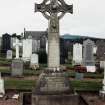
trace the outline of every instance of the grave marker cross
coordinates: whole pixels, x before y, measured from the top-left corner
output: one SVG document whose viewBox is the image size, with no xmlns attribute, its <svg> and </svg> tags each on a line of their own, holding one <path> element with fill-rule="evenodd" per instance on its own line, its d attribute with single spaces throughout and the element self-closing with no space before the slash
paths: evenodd
<svg viewBox="0 0 105 105">
<path fill-rule="evenodd" d="M 12 45 L 16 47 L 16 59 L 19 59 L 19 46 L 22 46 L 22 43 L 19 43 L 19 41 L 16 37 L 16 43 L 12 43 L 14 44 Z"/>
<path fill-rule="evenodd" d="M 59 68 L 60 66 L 60 54 L 59 39 L 59 20 L 63 17 L 66 12 L 67 14 L 67 12 L 72 14 L 73 12 L 73 5 L 68 5 L 63 1 L 65 0 L 45 0 L 40 4 L 35 4 L 35 12 L 41 12 L 45 18 L 49 21 L 48 32 L 48 67 L 51 68 L 56 68 L 54 67 Z"/>
</svg>

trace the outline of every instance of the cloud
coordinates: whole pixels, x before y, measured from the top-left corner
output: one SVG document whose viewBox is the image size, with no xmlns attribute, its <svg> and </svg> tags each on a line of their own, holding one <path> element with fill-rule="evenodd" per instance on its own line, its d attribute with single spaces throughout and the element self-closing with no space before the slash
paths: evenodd
<svg viewBox="0 0 105 105">
<path fill-rule="evenodd" d="M 74 11 L 73 15 L 69 14 L 66 14 L 63 19 L 60 20 L 60 33 L 62 34 L 67 33 L 71 33 L 76 34 L 93 36 L 100 37 L 105 37 L 105 10 L 105 0 L 64 0 L 67 1 L 65 2 L 69 4 L 73 3 Z M 34 4 L 35 2 L 40 3 L 44 0 L 0 0 L 0 34 L 2 34 L 6 32 L 13 33 L 15 32 L 20 33 L 23 31 L 24 27 L 28 30 L 46 30 L 46 29 L 48 26 L 48 21 L 43 17 L 41 13 L 34 13 Z"/>
</svg>

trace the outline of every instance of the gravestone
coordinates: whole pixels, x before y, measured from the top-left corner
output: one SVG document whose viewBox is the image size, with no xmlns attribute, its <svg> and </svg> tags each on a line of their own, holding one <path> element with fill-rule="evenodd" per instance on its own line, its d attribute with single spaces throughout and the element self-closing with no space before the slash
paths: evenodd
<svg viewBox="0 0 105 105">
<path fill-rule="evenodd" d="M 40 40 L 35 40 L 34 38 L 32 41 L 32 52 L 34 53 L 38 52 L 40 47 L 39 48 L 40 44 Z"/>
<path fill-rule="evenodd" d="M 0 97 L 3 97 L 5 94 L 4 83 L 4 79 L 1 78 L 1 72 L 0 74 Z"/>
<path fill-rule="evenodd" d="M 32 38 L 27 38 L 29 39 L 23 39 L 23 46 L 22 44 L 23 48 L 22 59 L 25 61 L 30 61 L 32 53 Z"/>
<path fill-rule="evenodd" d="M 45 0 L 40 4 L 35 4 L 35 11 L 42 12 L 43 16 L 44 14 L 45 18 L 47 18 L 49 22 L 48 33 L 48 68 L 44 70 L 42 74 L 40 76 L 36 84 L 36 87 L 34 91 L 33 89 L 32 96 L 32 105 L 78 105 L 79 100 L 78 99 L 78 95 L 76 94 L 74 94 L 74 92 L 72 89 L 72 87 L 70 87 L 69 80 L 66 76 L 65 78 L 65 73 L 60 68 L 60 54 L 59 37 L 59 19 L 61 19 L 64 15 L 66 12 L 73 13 L 73 7 L 72 5 L 68 5 L 63 1 L 65 0 Z M 60 11 L 60 15 L 58 15 L 59 13 Z"/>
<path fill-rule="evenodd" d="M 48 41 L 46 41 L 46 54 L 48 54 Z"/>
<path fill-rule="evenodd" d="M 37 62 L 39 62 L 38 58 L 38 54 L 35 54 L 35 53 L 31 55 L 30 67 L 36 69 L 39 67 L 39 63 Z"/>
<path fill-rule="evenodd" d="M 8 50 L 7 53 L 7 57 L 5 58 L 9 59 L 12 59 L 12 50 Z"/>
<path fill-rule="evenodd" d="M 19 39 L 17 37 L 16 39 L 16 43 L 13 43 L 13 47 L 14 45 L 16 49 L 16 55 L 15 59 L 19 59 L 19 47 L 22 46 L 22 43 L 19 43 Z"/>
<path fill-rule="evenodd" d="M 94 66 L 86 66 L 87 72 L 94 72 L 92 73 L 96 72 L 96 67 Z"/>
<path fill-rule="evenodd" d="M 93 49 L 93 54 L 96 54 L 97 50 L 97 46 L 96 45 Z"/>
<path fill-rule="evenodd" d="M 105 42 L 102 40 L 98 40 L 96 43 L 97 47 L 96 56 L 98 61 L 104 61 L 105 59 Z"/>
<path fill-rule="evenodd" d="M 2 37 L 2 39 L 1 52 L 3 54 L 6 56 L 7 49 L 8 50 L 12 49 L 11 48 L 11 36 L 10 35 L 6 33 L 6 35 L 5 33 Z"/>
<path fill-rule="evenodd" d="M 19 59 L 15 59 L 13 60 L 12 61 L 12 76 L 22 76 L 23 74 L 23 61 Z"/>
<path fill-rule="evenodd" d="M 83 62 L 84 66 L 95 66 L 94 55 L 93 54 L 94 42 L 89 39 L 88 39 L 84 41 L 83 44 Z"/>
<path fill-rule="evenodd" d="M 100 61 L 100 68 L 103 69 L 104 69 L 104 63 L 105 61 Z"/>
<path fill-rule="evenodd" d="M 73 45 L 73 64 L 75 65 L 78 64 L 76 65 L 81 64 L 82 64 L 82 45 L 78 43 L 77 43 Z"/>
</svg>

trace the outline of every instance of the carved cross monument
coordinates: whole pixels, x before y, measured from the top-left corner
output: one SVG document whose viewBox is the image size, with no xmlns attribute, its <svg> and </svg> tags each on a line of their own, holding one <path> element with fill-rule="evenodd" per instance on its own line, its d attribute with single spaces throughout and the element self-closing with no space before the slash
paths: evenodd
<svg viewBox="0 0 105 105">
<path fill-rule="evenodd" d="M 49 21 L 48 32 L 48 67 L 51 68 L 59 68 L 60 66 L 60 53 L 59 38 L 59 20 L 63 17 L 66 12 L 67 14 L 67 12 L 72 14 L 73 12 L 73 5 L 68 5 L 63 1 L 65 0 L 45 0 L 40 4 L 35 4 L 35 12 L 41 12 L 45 18 Z"/>
<path fill-rule="evenodd" d="M 13 47 L 14 45 L 16 49 L 16 58 L 14 59 L 19 59 L 19 46 L 22 46 L 22 43 L 19 43 L 19 41 L 16 37 L 16 43 L 13 43 Z"/>
</svg>

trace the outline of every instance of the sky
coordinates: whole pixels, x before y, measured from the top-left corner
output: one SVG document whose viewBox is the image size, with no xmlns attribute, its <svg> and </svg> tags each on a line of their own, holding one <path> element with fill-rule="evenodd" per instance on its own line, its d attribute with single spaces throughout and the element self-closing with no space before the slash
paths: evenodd
<svg viewBox="0 0 105 105">
<path fill-rule="evenodd" d="M 87 36 L 97 37 L 101 38 L 105 38 L 105 0 L 66 0 L 64 1 L 68 4 L 73 4 L 74 13 L 73 14 L 67 13 L 60 21 L 60 35 L 67 34 L 65 33 L 71 34 Z M 44 0 L 0 0 L 0 35 L 4 34 L 5 33 L 13 34 L 14 33 L 21 34 L 24 30 L 25 27 L 27 29 L 25 30 L 38 31 L 43 31 L 47 29 L 48 25 L 48 20 L 45 19 L 41 13 L 35 13 L 34 10 L 34 3 L 40 3 Z"/>
</svg>

